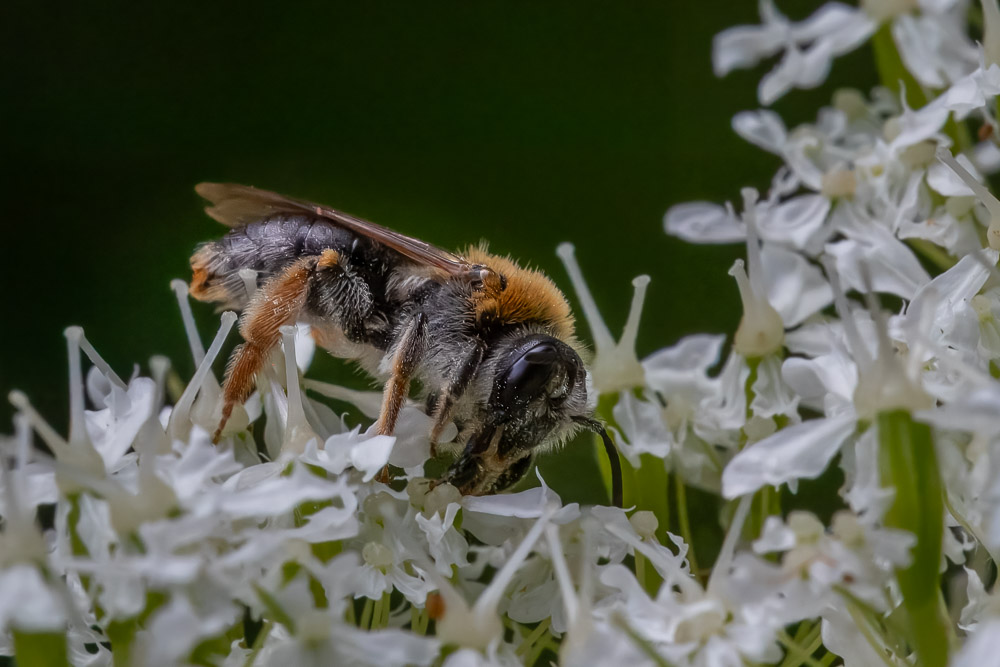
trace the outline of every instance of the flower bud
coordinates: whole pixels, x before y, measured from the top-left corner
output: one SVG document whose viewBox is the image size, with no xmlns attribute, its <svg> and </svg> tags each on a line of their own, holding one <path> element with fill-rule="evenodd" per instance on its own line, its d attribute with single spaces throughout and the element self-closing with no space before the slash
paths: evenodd
<svg viewBox="0 0 1000 667">
<path fill-rule="evenodd" d="M 838 168 L 827 172 L 822 176 L 821 183 L 821 194 L 829 198 L 841 198 L 853 196 L 857 187 L 857 179 L 853 170 Z"/>
<path fill-rule="evenodd" d="M 394 561 L 394 556 L 392 551 L 382 543 L 378 542 L 367 542 L 362 549 L 362 557 L 366 564 L 378 569 L 384 571 L 391 567 Z"/>
<path fill-rule="evenodd" d="M 658 527 L 658 520 L 654 513 L 650 511 L 643 510 L 635 512 L 629 519 L 632 526 L 641 538 L 646 539 L 654 536 L 655 532 Z"/>
<path fill-rule="evenodd" d="M 734 338 L 734 349 L 745 358 L 759 358 L 780 350 L 784 341 L 784 325 L 780 316 L 768 301 L 764 282 L 760 247 L 757 235 L 755 205 L 759 194 L 751 188 L 744 188 L 742 192 L 744 203 L 743 219 L 746 225 L 747 243 L 747 262 L 749 273 L 745 270 L 743 260 L 737 260 L 729 272 L 737 281 L 744 313 Z"/>
</svg>

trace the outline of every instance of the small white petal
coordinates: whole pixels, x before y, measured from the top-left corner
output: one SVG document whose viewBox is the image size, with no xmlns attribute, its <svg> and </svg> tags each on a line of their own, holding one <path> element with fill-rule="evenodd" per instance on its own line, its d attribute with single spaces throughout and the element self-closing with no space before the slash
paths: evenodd
<svg viewBox="0 0 1000 667">
<path fill-rule="evenodd" d="M 349 457 L 352 467 L 364 473 L 363 482 L 369 482 L 380 472 L 389 461 L 396 439 L 391 436 L 374 436 L 351 448 Z"/>
<path fill-rule="evenodd" d="M 753 385 L 754 397 L 750 406 L 753 413 L 759 417 L 772 417 L 778 415 L 793 415 L 797 419 L 797 409 L 799 398 L 783 380 L 781 373 L 782 362 L 774 355 L 769 355 L 760 360 L 757 370 L 757 378 Z"/>
<path fill-rule="evenodd" d="M 666 233 L 692 243 L 730 243 L 743 241 L 746 235 L 745 230 L 733 212 L 726 207 L 706 202 L 690 202 L 672 206 L 664 216 L 664 225 Z"/>
<path fill-rule="evenodd" d="M 809 316 L 820 311 L 832 303 L 833 299 L 832 289 L 818 267 L 808 262 L 801 254 L 784 249 L 771 243 L 765 243 L 762 250 L 762 266 L 767 289 L 768 302 L 778 311 L 786 328 L 797 326 Z"/>
<path fill-rule="evenodd" d="M 623 432 L 626 440 L 618 442 L 619 451 L 625 456 L 633 467 L 639 468 L 641 454 L 649 454 L 662 459 L 668 456 L 674 439 L 663 422 L 663 410 L 658 403 L 639 399 L 630 392 L 621 392 L 619 400 L 613 409 L 616 422 Z"/>
<path fill-rule="evenodd" d="M 976 631 L 949 663 L 953 667 L 979 667 L 996 664 L 998 655 L 1000 655 L 1000 620 L 992 619 L 980 624 Z"/>
<path fill-rule="evenodd" d="M 704 387 L 708 382 L 707 371 L 719 362 L 721 350 L 726 337 L 722 335 L 697 334 L 683 338 L 673 346 L 659 350 L 642 361 L 647 385 L 664 394 L 670 394 L 679 388 L 690 387 Z"/>
<path fill-rule="evenodd" d="M 942 163 L 936 161 L 929 166 L 927 172 L 927 184 L 934 190 L 945 197 L 968 196 L 976 195 L 955 172 Z M 958 162 L 968 170 L 977 180 L 982 181 L 982 177 L 970 159 L 963 154 L 959 154 L 956 158 Z"/>
<path fill-rule="evenodd" d="M 733 498 L 753 492 L 766 485 L 777 486 L 796 479 L 817 477 L 824 471 L 843 443 L 855 428 L 856 418 L 851 414 L 836 417 L 806 421 L 801 424 L 788 427 L 765 439 L 748 446 L 734 457 L 724 469 L 722 478 L 724 498 Z"/>
<path fill-rule="evenodd" d="M 44 579 L 36 567 L 24 564 L 16 564 L 0 572 L 0 591 L 4 591 L 0 598 L 0 626 L 6 628 L 11 625 L 18 629 L 29 632 L 56 631 L 62 630 L 67 618 L 64 600 Z"/>
<path fill-rule="evenodd" d="M 807 89 L 819 86 L 828 76 L 834 54 L 832 48 L 832 44 L 824 41 L 819 41 L 803 51 L 793 44 L 789 44 L 779 64 L 762 78 L 758 88 L 758 100 L 765 105 L 770 105 L 794 87 Z"/>
<path fill-rule="evenodd" d="M 777 205 L 762 211 L 757 222 L 761 238 L 767 241 L 789 245 L 801 250 L 807 250 L 815 243 L 823 228 L 831 207 L 831 202 L 829 198 L 818 194 L 796 196 Z"/>
<path fill-rule="evenodd" d="M 787 526 L 781 518 L 776 516 L 768 516 L 765 522 L 760 538 L 754 541 L 752 545 L 754 553 L 761 554 L 773 552 L 781 552 L 789 550 L 795 546 L 796 542 L 795 532 Z"/>
<path fill-rule="evenodd" d="M 766 109 L 755 111 L 746 111 L 738 113 L 732 118 L 732 127 L 737 134 L 747 141 L 769 152 L 779 155 L 783 153 L 788 137 L 786 127 L 780 116 L 776 112 Z"/>
<path fill-rule="evenodd" d="M 933 32 L 928 30 L 928 26 L 913 16 L 906 14 L 897 18 L 892 24 L 892 34 L 904 64 L 911 74 L 923 85 L 932 88 L 944 88 L 948 83 L 943 77 L 932 49 L 927 48 L 928 44 L 933 42 L 935 36 Z"/>
<path fill-rule="evenodd" d="M 770 23 L 759 26 L 737 26 L 725 30 L 714 37 L 712 47 L 713 70 L 718 77 L 724 76 L 733 70 L 751 67 L 766 58 L 778 52 L 784 44 L 787 27 L 781 23 Z"/>
<path fill-rule="evenodd" d="M 848 239 L 827 245 L 825 251 L 836 260 L 836 269 L 846 288 L 866 292 L 868 287 L 864 278 L 864 270 L 868 271 L 871 281 L 871 288 L 878 292 L 887 292 L 909 299 L 924 285 L 930 281 L 930 277 L 911 250 L 892 236 L 888 230 L 875 228 L 863 239 Z"/>
</svg>

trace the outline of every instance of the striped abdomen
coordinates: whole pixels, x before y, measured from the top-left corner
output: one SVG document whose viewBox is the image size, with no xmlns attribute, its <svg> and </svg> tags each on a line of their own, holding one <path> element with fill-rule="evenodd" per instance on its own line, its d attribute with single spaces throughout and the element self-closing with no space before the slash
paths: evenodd
<svg viewBox="0 0 1000 667">
<path fill-rule="evenodd" d="M 302 215 L 279 215 L 235 228 L 219 240 L 202 244 L 191 258 L 193 276 L 190 292 L 198 300 L 220 303 L 224 309 L 243 309 L 249 299 L 244 282 L 239 275 L 240 269 L 251 269 L 257 272 L 257 287 L 270 276 L 279 272 L 297 258 L 321 254 L 325 248 L 350 253 L 357 237 L 350 232 L 318 219 Z"/>
</svg>

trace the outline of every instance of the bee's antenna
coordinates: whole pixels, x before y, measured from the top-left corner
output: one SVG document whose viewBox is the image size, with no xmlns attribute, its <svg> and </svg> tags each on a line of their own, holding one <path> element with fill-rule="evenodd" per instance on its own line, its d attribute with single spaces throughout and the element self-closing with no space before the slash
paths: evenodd
<svg viewBox="0 0 1000 667">
<path fill-rule="evenodd" d="M 614 506 L 621 508 L 623 504 L 623 489 L 622 472 L 619 453 L 614 443 L 608 433 L 604 425 L 599 421 L 592 419 L 579 419 L 578 422 L 583 424 L 596 433 L 602 438 L 611 469 L 612 483 L 612 502 Z"/>
</svg>

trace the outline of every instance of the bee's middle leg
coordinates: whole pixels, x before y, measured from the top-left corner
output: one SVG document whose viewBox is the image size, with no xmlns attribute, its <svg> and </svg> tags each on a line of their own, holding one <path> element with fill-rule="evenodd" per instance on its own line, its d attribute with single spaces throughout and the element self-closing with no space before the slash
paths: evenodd
<svg viewBox="0 0 1000 667">
<path fill-rule="evenodd" d="M 410 320 L 394 347 L 391 362 L 390 377 L 385 385 L 381 410 L 375 429 L 378 434 L 392 434 L 394 430 L 402 406 L 408 394 L 411 380 L 419 363 L 422 359 L 425 351 L 426 317 L 423 313 L 417 313 Z"/>
<path fill-rule="evenodd" d="M 411 380 L 424 354 L 425 349 L 426 319 L 424 313 L 418 313 L 412 317 L 395 345 L 391 360 L 390 378 L 385 385 L 380 415 L 376 423 L 376 434 L 389 435 L 393 433 L 402 407 L 408 395 Z M 386 484 L 390 478 L 387 464 L 376 479 Z"/>
</svg>

